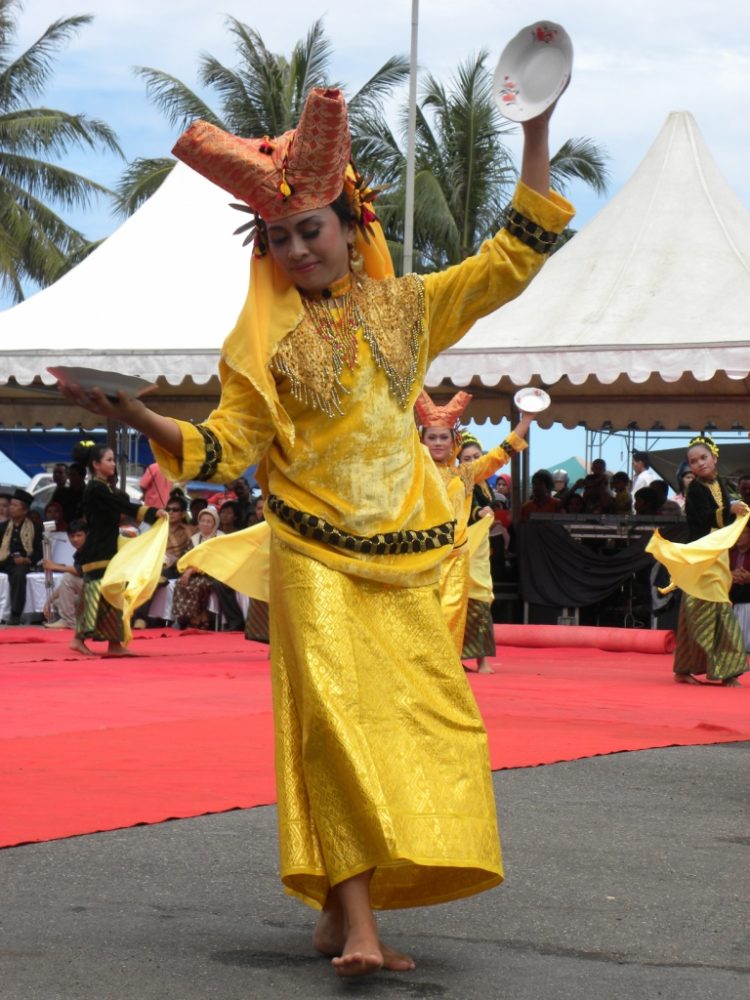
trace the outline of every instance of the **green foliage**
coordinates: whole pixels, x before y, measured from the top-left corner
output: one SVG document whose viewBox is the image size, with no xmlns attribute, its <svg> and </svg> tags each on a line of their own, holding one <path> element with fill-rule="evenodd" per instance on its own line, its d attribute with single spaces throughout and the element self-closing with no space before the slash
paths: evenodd
<svg viewBox="0 0 750 1000">
<path fill-rule="evenodd" d="M 447 87 L 429 74 L 422 84 L 417 108 L 414 225 L 414 265 L 417 270 L 435 270 L 456 263 L 477 252 L 482 242 L 493 235 L 500 227 L 519 174 L 505 140 L 517 128 L 499 114 L 492 95 L 492 77 L 486 65 L 487 53 L 482 52 L 462 63 Z M 551 178 L 556 189 L 563 192 L 573 179 L 583 180 L 601 194 L 606 188 L 606 155 L 589 139 L 569 139 L 551 160 Z M 403 240 L 406 158 L 391 133 L 380 126 L 380 139 L 386 171 L 376 180 L 397 182 L 391 194 L 377 203 L 388 238 L 396 244 Z M 406 145 L 407 111 L 401 119 L 401 134 Z"/>
<path fill-rule="evenodd" d="M 182 132 L 194 119 L 201 118 L 235 134 L 246 136 L 279 135 L 297 125 L 308 91 L 315 87 L 342 87 L 330 77 L 331 46 L 325 34 L 322 20 L 315 21 L 304 39 L 296 44 L 289 58 L 270 52 L 259 33 L 235 18 L 229 16 L 226 23 L 234 42 L 238 62 L 234 68 L 227 67 L 209 54 L 201 55 L 198 75 L 200 84 L 216 98 L 216 108 L 212 108 L 188 86 L 168 74 L 154 68 L 140 67 L 136 72 L 145 82 L 148 96 L 163 113 L 171 125 Z M 354 157 L 366 167 L 378 148 L 377 116 L 382 114 L 381 101 L 409 75 L 408 59 L 393 56 L 359 91 L 348 98 Z M 118 185 L 116 206 L 120 214 L 129 215 L 157 188 L 176 161 L 167 160 L 138 160 L 131 164 Z"/>
<path fill-rule="evenodd" d="M 48 201 L 64 208 L 89 206 L 92 198 L 108 189 L 76 173 L 48 161 L 63 156 L 73 147 L 110 150 L 122 155 L 114 133 L 104 122 L 54 109 L 29 105 L 43 93 L 50 79 L 55 55 L 92 17 L 84 15 L 55 20 L 26 51 L 14 55 L 17 20 L 22 8 L 20 0 L 0 0 L 0 280 L 4 293 L 17 302 L 24 298 L 23 287 L 28 282 L 44 287 L 55 281 L 90 246 L 83 235 L 63 221 L 49 205 Z"/>
</svg>

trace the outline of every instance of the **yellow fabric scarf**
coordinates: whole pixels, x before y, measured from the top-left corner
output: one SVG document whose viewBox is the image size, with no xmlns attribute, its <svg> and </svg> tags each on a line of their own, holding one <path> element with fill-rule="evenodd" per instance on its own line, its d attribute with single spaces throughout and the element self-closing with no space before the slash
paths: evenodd
<svg viewBox="0 0 750 1000">
<path fill-rule="evenodd" d="M 250 598 L 269 602 L 270 554 L 271 533 L 269 525 L 264 521 L 243 530 L 216 537 L 189 551 L 178 560 L 177 567 L 180 572 L 192 567 L 209 575 Z"/>
<path fill-rule="evenodd" d="M 732 583 L 728 552 L 736 543 L 750 516 L 746 514 L 727 526 L 714 531 L 706 536 L 686 544 L 674 543 L 663 538 L 657 529 L 645 549 L 669 571 L 671 579 L 668 587 L 660 588 L 660 593 L 665 594 L 679 588 L 689 595 L 702 600 L 717 603 L 729 603 L 729 593 Z"/>
<path fill-rule="evenodd" d="M 169 526 L 167 518 L 159 518 L 156 524 L 147 531 L 126 543 L 110 561 L 101 584 L 101 593 L 110 604 L 123 611 L 124 643 L 129 642 L 131 637 L 130 620 L 135 609 L 149 600 L 155 591 L 161 575 L 168 538 Z"/>
</svg>

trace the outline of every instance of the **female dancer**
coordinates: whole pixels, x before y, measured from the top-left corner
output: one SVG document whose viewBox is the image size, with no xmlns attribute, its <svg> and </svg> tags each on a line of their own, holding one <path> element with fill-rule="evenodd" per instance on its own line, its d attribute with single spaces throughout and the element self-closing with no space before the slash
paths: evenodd
<svg viewBox="0 0 750 1000">
<path fill-rule="evenodd" d="M 683 592 L 681 603 L 674 661 L 675 681 L 683 683 L 699 683 L 696 676 L 705 674 L 708 680 L 717 680 L 726 686 L 739 686 L 738 677 L 748 669 L 747 656 L 741 631 L 728 599 L 728 590 L 732 580 L 730 575 L 720 595 L 724 600 L 709 600 Z M 744 502 L 730 495 L 725 482 L 717 476 L 719 449 L 709 436 L 699 435 L 690 441 L 687 453 L 688 468 L 695 476 L 686 489 L 685 510 L 691 542 L 706 537 L 713 531 L 734 522 L 736 516 L 746 514 L 748 509 Z M 719 557 L 726 563 L 726 552 L 722 552 Z"/>
<path fill-rule="evenodd" d="M 472 397 L 467 393 L 459 391 L 446 406 L 436 406 L 426 392 L 422 391 L 414 407 L 421 427 L 421 437 L 440 473 L 452 504 L 456 526 L 452 551 L 442 564 L 440 579 L 440 599 L 443 612 L 459 656 L 463 653 L 470 584 L 470 560 L 467 532 L 474 489 L 477 484 L 484 481 L 509 461 L 512 455 L 526 448 L 525 437 L 533 417 L 525 412 L 516 427 L 500 445 L 473 461 L 456 465 L 456 459 L 461 443 L 457 436 L 458 420 Z"/>
<path fill-rule="evenodd" d="M 221 353 L 222 397 L 218 408 L 199 426 L 162 417 L 121 393 L 114 405 L 99 391 L 67 390 L 68 397 L 147 432 L 162 468 L 171 479 L 230 482 L 256 461 L 271 533 L 270 632 L 276 735 L 281 877 L 287 891 L 322 911 L 313 937 L 316 949 L 331 956 L 338 975 L 360 975 L 381 968 L 409 970 L 415 962 L 381 944 L 372 910 L 428 904 L 460 898 L 499 884 L 502 873 L 485 731 L 442 617 L 436 591 L 441 561 L 452 549 L 454 515 L 434 465 L 421 447 L 411 411 L 431 358 L 460 338 L 476 319 L 523 291 L 571 215 L 569 204 L 548 190 L 548 113 L 526 124 L 522 176 L 506 226 L 473 257 L 441 274 L 394 278 L 384 236 L 370 205 L 372 195 L 349 166 L 350 140 L 344 97 L 336 90 L 312 90 L 296 130 L 276 138 L 240 139 L 202 121 L 193 125 L 175 146 L 175 155 L 235 195 L 259 216 L 247 302 Z"/>
<path fill-rule="evenodd" d="M 114 490 L 110 484 L 116 470 L 113 450 L 104 445 L 91 445 L 88 452 L 88 467 L 92 476 L 85 486 L 83 497 L 83 511 L 87 526 L 86 538 L 80 551 L 80 559 L 83 576 L 82 602 L 74 637 L 71 641 L 70 648 L 85 655 L 94 655 L 86 644 L 86 639 L 103 640 L 109 642 L 106 657 L 134 656 L 125 646 L 122 613 L 107 602 L 101 593 L 101 582 L 110 561 L 117 552 L 121 514 L 125 514 L 152 525 L 159 516 L 167 516 L 164 510 L 140 505 L 131 501 L 124 492 Z"/>
<path fill-rule="evenodd" d="M 467 605 L 467 613 L 461 657 L 462 661 L 475 659 L 477 673 L 495 673 L 487 659 L 496 655 L 496 648 L 491 610 L 494 597 L 490 567 L 491 561 L 489 534 L 483 534 L 483 540 L 471 554 L 470 569 L 471 583 Z M 494 518 L 493 505 L 497 504 L 496 496 L 486 480 L 475 484 L 472 494 L 468 525 L 476 524 L 484 517 Z M 458 464 L 471 463 L 483 457 L 484 453 L 480 442 L 476 437 L 465 431 L 461 431 L 461 441 L 458 451 Z M 497 529 L 507 535 L 506 529 L 498 524 Z M 498 541 L 505 549 L 505 541 L 503 536 Z"/>
</svg>

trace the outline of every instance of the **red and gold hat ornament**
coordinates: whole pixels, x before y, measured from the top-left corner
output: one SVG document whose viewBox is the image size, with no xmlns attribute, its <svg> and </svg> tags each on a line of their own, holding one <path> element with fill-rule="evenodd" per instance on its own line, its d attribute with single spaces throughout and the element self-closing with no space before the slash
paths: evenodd
<svg viewBox="0 0 750 1000">
<path fill-rule="evenodd" d="M 460 390 L 444 406 L 438 406 L 423 389 L 415 403 L 415 410 L 418 422 L 422 428 L 444 428 L 452 430 L 458 430 L 460 426 L 460 419 L 464 411 L 473 398 L 471 394 Z"/>
<path fill-rule="evenodd" d="M 238 137 L 202 120 L 194 122 L 177 142 L 172 151 L 177 158 L 211 181 L 241 200 L 268 224 L 296 214 L 330 205 L 342 191 L 351 148 L 347 110 L 342 91 L 316 88 L 308 95 L 298 126 L 277 138 L 254 139 Z"/>
</svg>

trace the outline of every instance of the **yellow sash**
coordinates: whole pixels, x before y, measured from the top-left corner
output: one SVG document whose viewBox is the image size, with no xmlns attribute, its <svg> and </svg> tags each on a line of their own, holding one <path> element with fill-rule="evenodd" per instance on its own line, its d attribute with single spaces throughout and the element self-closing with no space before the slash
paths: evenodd
<svg viewBox="0 0 750 1000">
<path fill-rule="evenodd" d="M 729 603 L 729 593 L 732 583 L 728 554 L 728 550 L 733 547 L 747 523 L 750 513 L 738 518 L 731 524 L 693 542 L 681 544 L 668 541 L 656 530 L 645 549 L 669 571 L 671 579 L 669 586 L 659 590 L 664 594 L 678 588 L 690 595 L 699 599 L 716 603 Z"/>
</svg>

